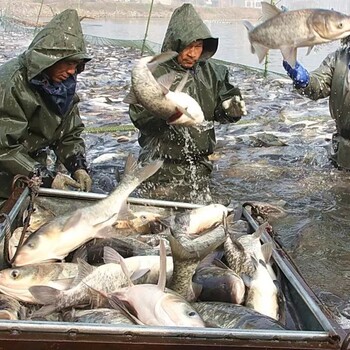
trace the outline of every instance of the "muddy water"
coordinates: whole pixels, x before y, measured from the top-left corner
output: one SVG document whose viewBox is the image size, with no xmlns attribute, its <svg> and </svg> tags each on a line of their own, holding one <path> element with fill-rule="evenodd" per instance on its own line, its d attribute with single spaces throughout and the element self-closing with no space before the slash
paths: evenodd
<svg viewBox="0 0 350 350">
<path fill-rule="evenodd" d="M 284 219 L 273 220 L 272 224 L 280 240 L 291 255 L 314 291 L 334 312 L 344 327 L 350 328 L 350 307 L 348 293 L 350 285 L 350 234 L 350 219 L 348 215 L 350 199 L 350 174 L 334 169 L 328 161 L 327 152 L 331 135 L 335 128 L 334 123 L 329 116 L 327 100 L 311 101 L 294 93 L 290 80 L 283 76 L 271 75 L 265 79 L 258 72 L 232 66 L 231 71 L 232 82 L 240 87 L 247 105 L 248 115 L 235 125 L 216 125 L 218 143 L 213 159 L 214 164 L 213 185 L 217 193 L 223 196 L 229 196 L 233 201 L 244 202 L 248 200 L 263 201 L 273 203 L 284 201 L 288 214 Z M 87 127 L 98 126 L 110 126 L 130 124 L 126 105 L 121 102 L 129 88 L 131 63 L 138 57 L 138 52 L 106 46 L 89 46 L 94 58 L 79 77 L 79 94 L 81 98 L 81 114 Z M 87 145 L 87 154 L 93 175 L 95 192 L 108 192 L 116 185 L 123 170 L 124 159 L 129 152 L 138 154 L 137 131 L 131 130 L 84 134 Z M 23 49 L 28 42 L 21 36 L 0 33 L 4 43 L 0 63 L 14 56 Z"/>
</svg>

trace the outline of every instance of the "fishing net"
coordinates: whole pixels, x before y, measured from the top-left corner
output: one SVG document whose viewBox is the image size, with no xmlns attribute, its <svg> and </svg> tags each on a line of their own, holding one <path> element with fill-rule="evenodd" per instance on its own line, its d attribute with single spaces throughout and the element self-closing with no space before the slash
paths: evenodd
<svg viewBox="0 0 350 350">
<path fill-rule="evenodd" d="M 148 54 L 153 55 L 160 52 L 161 44 L 146 40 L 132 40 L 114 39 L 105 37 L 101 37 L 90 35 L 85 34 L 84 37 L 87 43 L 92 45 L 103 46 L 126 47 L 139 50 L 143 52 Z M 12 17 L 4 15 L 0 17 L 0 25 L 4 31 L 19 33 L 34 34 L 42 28 L 36 27 L 34 23 Z"/>
</svg>

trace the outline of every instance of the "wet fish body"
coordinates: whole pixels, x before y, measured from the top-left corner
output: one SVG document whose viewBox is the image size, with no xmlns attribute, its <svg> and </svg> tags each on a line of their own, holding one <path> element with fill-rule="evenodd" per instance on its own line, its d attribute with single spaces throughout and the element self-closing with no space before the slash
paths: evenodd
<svg viewBox="0 0 350 350">
<path fill-rule="evenodd" d="M 169 125 L 183 125 L 188 126 L 201 124 L 204 120 L 204 115 L 197 101 L 187 94 L 181 91 L 184 87 L 188 78 L 187 74 L 179 84 L 174 92 L 169 90 L 174 78 L 169 74 L 156 80 L 151 71 L 160 63 L 167 61 L 178 54 L 175 52 L 166 52 L 156 56 L 150 56 L 142 58 L 136 63 L 132 70 L 131 82 L 132 86 L 129 94 L 124 100 L 124 102 L 134 104 L 140 104 L 154 115 L 166 120 Z"/>
<path fill-rule="evenodd" d="M 236 304 L 241 304 L 244 302 L 245 290 L 245 286 L 242 278 L 233 271 L 223 264 L 218 265 L 214 262 L 212 265 L 199 267 L 196 271 L 193 277 L 193 282 L 201 286 L 201 292 L 198 299 L 202 301 L 209 301 L 230 302 Z"/>
<path fill-rule="evenodd" d="M 70 284 L 72 283 L 78 272 L 78 265 L 73 263 L 44 263 L 42 264 L 34 264 L 21 267 L 11 268 L 4 269 L 0 271 L 0 292 L 13 297 L 20 301 L 31 303 L 37 303 L 37 302 L 28 289 L 35 285 L 40 285 L 53 287 L 61 290 L 69 288 Z"/>
<path fill-rule="evenodd" d="M 43 226 L 29 237 L 19 249 L 13 265 L 18 266 L 40 262 L 55 260 L 61 260 L 74 250 L 86 242 L 94 238 L 106 238 L 112 236 L 114 232 L 112 226 L 118 218 L 118 216 L 126 207 L 126 200 L 130 193 L 141 183 L 156 172 L 162 165 L 162 161 L 155 161 L 143 167 L 138 166 L 137 162 L 130 154 L 126 162 L 124 177 L 118 187 L 107 197 L 90 206 L 78 209 L 72 213 L 55 219 Z"/>
<path fill-rule="evenodd" d="M 309 47 L 309 53 L 314 45 L 325 43 L 347 37 L 350 33 L 350 17 L 344 14 L 332 10 L 320 9 L 302 9 L 290 11 L 282 11 L 275 6 L 263 1 L 262 4 L 263 22 L 255 27 L 249 21 L 244 21 L 244 24 L 248 30 L 248 35 L 251 46 L 252 53 L 257 53 L 260 64 L 265 57 L 269 49 L 280 49 L 284 59 L 294 68 L 296 60 L 298 47 Z"/>
<path fill-rule="evenodd" d="M 79 261 L 79 273 L 77 277 L 78 283 L 68 290 L 60 290 L 45 286 L 34 286 L 29 288 L 29 290 L 33 295 L 37 302 L 46 305 L 36 312 L 35 311 L 35 316 L 44 316 L 55 310 L 61 310 L 68 307 L 74 307 L 80 305 L 86 305 L 90 303 L 94 296 L 91 289 L 92 288 L 108 293 L 112 292 L 127 285 L 128 281 L 119 264 L 115 264 L 113 263 L 102 265 L 96 268 L 80 260 Z"/>
<path fill-rule="evenodd" d="M 243 278 L 248 289 L 245 305 L 261 313 L 274 319 L 278 320 L 279 318 L 278 290 L 270 275 L 270 274 L 264 262 L 260 260 L 255 262 L 257 268 L 251 278 Z"/>
<path fill-rule="evenodd" d="M 193 308 L 184 298 L 170 290 L 165 290 L 166 280 L 166 265 L 165 246 L 162 239 L 160 246 L 160 271 L 157 285 L 151 284 L 144 284 L 134 285 L 129 279 L 129 286 L 110 295 L 109 297 L 112 307 L 114 304 L 117 308 L 120 301 L 127 303 L 132 310 L 134 314 L 141 323 L 146 325 L 161 326 L 194 327 L 204 327 L 204 322 Z M 124 270 L 125 274 L 130 275 L 122 259 L 121 264 Z"/>
<path fill-rule="evenodd" d="M 271 330 L 275 329 L 279 330 L 283 330 L 284 328 L 279 322 L 272 318 L 261 314 L 247 307 L 230 303 L 214 302 L 196 302 L 191 304 L 198 312 L 209 327 L 216 327 L 232 329 L 260 329 Z"/>
<path fill-rule="evenodd" d="M 20 320 L 25 318 L 25 307 L 20 304 L 16 299 L 10 296 L 2 294 L 0 294 L 0 319 L 3 320 Z"/>
<path fill-rule="evenodd" d="M 90 323 L 112 324 L 117 325 L 132 325 L 137 324 L 134 322 L 122 312 L 119 310 L 107 308 L 96 308 L 98 309 L 87 310 L 83 310 L 73 309 L 64 313 L 63 316 L 63 321 L 67 322 Z"/>
<path fill-rule="evenodd" d="M 73 252 L 72 257 L 72 261 L 77 261 L 77 258 L 82 258 L 92 265 L 100 265 L 104 263 L 104 247 L 110 247 L 115 250 L 121 255 L 125 258 L 133 256 L 148 255 L 152 255 L 159 254 L 159 250 L 148 245 L 135 238 L 129 237 L 112 238 L 102 239 L 97 238 L 90 241 L 84 244 L 83 247 Z"/>
<path fill-rule="evenodd" d="M 170 243 L 172 254 L 174 267 L 171 282 L 168 287 L 183 296 L 188 301 L 192 301 L 196 300 L 201 291 L 192 282 L 193 276 L 201 260 L 206 256 L 211 253 L 223 243 L 225 239 L 225 230 L 222 224 L 207 233 L 199 236 L 195 239 L 191 239 L 186 235 L 179 237 L 167 236 Z"/>
<path fill-rule="evenodd" d="M 194 234 L 200 234 L 205 231 L 213 228 L 223 222 L 223 220 L 227 217 L 229 213 L 229 209 L 225 206 L 220 204 L 212 204 L 198 208 L 189 211 L 176 214 L 163 219 L 157 220 L 165 227 L 171 227 L 172 232 L 175 237 L 178 234 L 185 234 L 189 235 Z"/>
</svg>

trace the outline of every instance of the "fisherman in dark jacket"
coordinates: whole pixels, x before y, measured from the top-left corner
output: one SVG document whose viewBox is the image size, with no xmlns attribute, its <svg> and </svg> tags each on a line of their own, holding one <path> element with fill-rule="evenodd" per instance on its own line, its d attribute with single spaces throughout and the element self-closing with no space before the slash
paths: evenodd
<svg viewBox="0 0 350 350">
<path fill-rule="evenodd" d="M 156 78 L 170 72 L 175 72 L 176 76 L 171 91 L 176 87 L 189 70 L 188 80 L 183 91 L 187 93 L 197 101 L 202 109 L 206 120 L 210 126 L 206 128 L 188 127 L 176 125 L 168 125 L 165 120 L 156 117 L 139 105 L 131 105 L 129 111 L 131 120 L 139 130 L 139 143 L 141 147 L 139 159 L 143 162 L 160 158 L 164 160 L 162 168 L 143 185 L 142 195 L 153 198 L 208 203 L 211 199 L 209 187 L 210 177 L 213 167 L 209 157 L 213 153 L 216 141 L 213 122 L 228 123 L 237 122 L 246 112 L 245 105 L 239 89 L 229 82 L 229 72 L 226 66 L 215 63 L 211 58 L 217 50 L 218 44 L 218 39 L 212 37 L 209 30 L 191 4 L 185 4 L 175 10 L 170 20 L 161 51 L 175 51 L 179 53 L 175 58 L 159 65 L 153 73 Z"/>
<path fill-rule="evenodd" d="M 43 187 L 50 187 L 58 189 L 67 189 L 71 186 L 86 191 L 90 191 L 92 182 L 87 170 L 84 141 L 80 135 L 84 128 L 77 106 L 79 99 L 75 92 L 78 73 L 84 69 L 85 63 L 91 59 L 87 54 L 79 19 L 76 10 L 66 10 L 53 18 L 35 37 L 27 50 L 17 57 L 0 66 L 0 202 L 9 197 L 14 176 L 20 174 L 29 177 L 36 175 L 41 177 Z M 48 165 L 48 154 L 53 151 L 57 160 L 63 164 L 72 177 L 56 171 Z"/>
<path fill-rule="evenodd" d="M 283 65 L 288 74 L 292 79 L 297 92 L 314 100 L 329 97 L 329 108 L 331 116 L 334 120 L 336 125 L 336 131 L 333 135 L 330 153 L 330 159 L 337 168 L 350 170 L 350 50 L 350 36 L 342 39 L 342 46 L 337 50 L 326 57 L 318 68 L 310 73 L 298 62 L 294 68 L 284 61 Z"/>
</svg>

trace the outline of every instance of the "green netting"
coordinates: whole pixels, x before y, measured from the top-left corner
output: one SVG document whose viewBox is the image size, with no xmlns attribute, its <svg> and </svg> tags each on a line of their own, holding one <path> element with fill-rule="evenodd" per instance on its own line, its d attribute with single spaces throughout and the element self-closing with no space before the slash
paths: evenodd
<svg viewBox="0 0 350 350">
<path fill-rule="evenodd" d="M 103 37 L 99 37 L 90 35 L 84 35 L 86 42 L 95 45 L 107 45 L 119 47 L 128 47 L 141 50 L 150 54 L 153 55 L 160 52 L 161 45 L 157 43 L 146 40 L 147 41 L 141 40 L 131 40 L 115 39 Z"/>
</svg>

